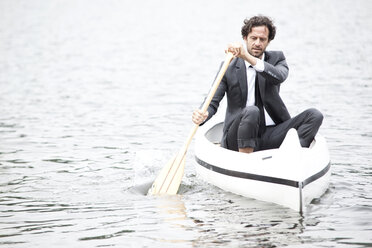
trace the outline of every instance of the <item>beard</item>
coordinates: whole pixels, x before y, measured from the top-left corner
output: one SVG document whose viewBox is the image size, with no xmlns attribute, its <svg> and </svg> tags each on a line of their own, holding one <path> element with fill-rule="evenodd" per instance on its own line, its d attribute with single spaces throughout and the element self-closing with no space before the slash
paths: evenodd
<svg viewBox="0 0 372 248">
<path fill-rule="evenodd" d="M 264 52 L 264 50 L 258 49 L 260 50 L 256 49 L 249 49 L 248 52 L 253 56 L 259 59 L 261 59 Z"/>
<path fill-rule="evenodd" d="M 265 51 L 265 49 L 256 49 L 250 48 L 249 50 L 248 48 L 248 53 L 254 57 L 255 57 L 259 59 L 263 58 L 262 57 L 262 55 Z"/>
</svg>

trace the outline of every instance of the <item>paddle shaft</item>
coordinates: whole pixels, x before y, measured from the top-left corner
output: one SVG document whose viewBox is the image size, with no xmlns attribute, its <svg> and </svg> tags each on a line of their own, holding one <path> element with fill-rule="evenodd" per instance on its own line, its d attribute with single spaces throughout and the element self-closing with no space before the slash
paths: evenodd
<svg viewBox="0 0 372 248">
<path fill-rule="evenodd" d="M 212 100 L 227 69 L 230 63 L 234 56 L 232 53 L 228 52 L 226 56 L 225 60 L 216 78 L 208 95 L 201 109 L 202 113 L 204 114 L 207 110 Z M 186 153 L 194 135 L 195 135 L 197 130 L 199 126 L 198 124 L 194 124 L 194 125 L 184 145 L 183 149 L 184 153 Z"/>
<path fill-rule="evenodd" d="M 217 76 L 207 97 L 201 109 L 202 113 L 206 112 L 212 100 L 227 69 L 230 63 L 233 58 L 233 54 L 229 52 L 226 56 L 225 60 Z M 183 160 L 185 156 L 193 138 L 196 133 L 199 126 L 198 124 L 194 124 L 194 125 L 190 132 L 188 137 L 185 142 L 184 145 L 178 154 L 175 163 L 177 166 L 176 172 L 178 170 L 182 160 Z M 176 174 L 173 174 L 171 182 L 172 182 L 175 175 Z M 168 189 L 169 187 L 171 185 L 168 185 Z"/>
<path fill-rule="evenodd" d="M 233 57 L 232 53 L 228 53 L 226 57 L 225 61 L 218 74 L 207 97 L 200 111 L 204 114 L 207 110 L 214 96 L 223 77 Z M 185 155 L 191 142 L 193 138 L 196 133 L 199 126 L 198 124 L 194 124 L 194 125 L 189 134 L 188 137 L 185 142 L 183 148 L 179 151 L 181 151 L 181 154 Z"/>
<path fill-rule="evenodd" d="M 159 175 L 154 182 L 153 186 L 149 191 L 150 194 L 165 194 L 163 193 L 172 194 L 176 194 L 178 190 L 182 178 L 184 168 L 185 156 L 193 138 L 199 126 L 198 124 L 194 124 L 183 146 L 175 158 L 169 166 L 170 166 L 165 175 Z M 206 112 L 210 104 L 227 69 L 230 63 L 233 58 L 233 53 L 228 52 L 226 56 L 225 60 L 217 76 L 207 97 L 201 109 L 202 113 Z M 179 176 L 181 172 L 182 176 Z"/>
</svg>

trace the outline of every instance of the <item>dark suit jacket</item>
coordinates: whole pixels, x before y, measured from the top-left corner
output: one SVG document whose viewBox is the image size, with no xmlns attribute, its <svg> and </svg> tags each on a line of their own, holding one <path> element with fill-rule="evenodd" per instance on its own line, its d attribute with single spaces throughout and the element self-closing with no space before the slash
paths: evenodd
<svg viewBox="0 0 372 248">
<path fill-rule="evenodd" d="M 266 51 L 264 61 L 264 71 L 256 73 L 256 85 L 259 84 L 259 91 L 264 107 L 275 123 L 278 124 L 290 119 L 289 113 L 284 103 L 279 95 L 280 85 L 288 77 L 288 67 L 283 52 L 279 51 Z M 227 131 L 234 120 L 246 105 L 247 97 L 247 82 L 246 67 L 243 59 L 239 58 L 234 58 L 230 64 L 208 108 L 209 115 L 206 121 L 210 119 L 216 112 L 220 103 L 226 92 L 227 96 L 227 107 L 223 132 L 224 132 L 222 143 L 224 144 Z"/>
</svg>

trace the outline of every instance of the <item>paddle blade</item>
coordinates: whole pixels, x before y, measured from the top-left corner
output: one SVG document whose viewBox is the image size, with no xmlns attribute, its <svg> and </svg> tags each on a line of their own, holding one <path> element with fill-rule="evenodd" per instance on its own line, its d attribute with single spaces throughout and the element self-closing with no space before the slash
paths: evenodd
<svg viewBox="0 0 372 248">
<path fill-rule="evenodd" d="M 175 156 L 170 160 L 169 160 L 167 164 L 162 169 L 155 180 L 148 192 L 148 195 L 155 195 L 160 194 L 160 191 L 163 186 L 166 179 L 167 178 L 176 158 L 176 156 Z"/>
<path fill-rule="evenodd" d="M 158 176 L 155 180 L 152 186 L 149 190 L 148 194 L 151 195 L 168 194 L 172 195 L 173 194 L 177 194 L 183 175 L 184 171 L 185 163 L 185 154 L 180 153 L 170 160 L 167 164 L 161 171 Z"/>
<path fill-rule="evenodd" d="M 184 156 L 178 168 L 175 172 L 173 180 L 171 181 L 169 185 L 166 193 L 169 194 L 177 194 L 178 190 L 182 180 L 184 172 L 185 164 L 185 157 L 187 156 Z"/>
</svg>

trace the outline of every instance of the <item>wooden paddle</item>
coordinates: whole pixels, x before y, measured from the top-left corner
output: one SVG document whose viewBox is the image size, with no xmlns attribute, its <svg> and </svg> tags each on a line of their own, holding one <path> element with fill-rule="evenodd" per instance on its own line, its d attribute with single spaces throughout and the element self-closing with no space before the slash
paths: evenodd
<svg viewBox="0 0 372 248">
<path fill-rule="evenodd" d="M 158 176 L 155 180 L 148 192 L 149 195 L 170 194 L 170 195 L 177 194 L 184 172 L 185 160 L 186 154 L 193 137 L 198 129 L 199 125 L 195 124 L 192 129 L 186 141 L 181 149 L 175 157 L 173 157 L 161 171 Z M 211 101 L 230 63 L 233 58 L 233 53 L 228 52 L 226 56 L 225 60 L 217 76 L 207 97 L 202 107 L 201 111 L 204 113 L 206 112 Z"/>
</svg>

